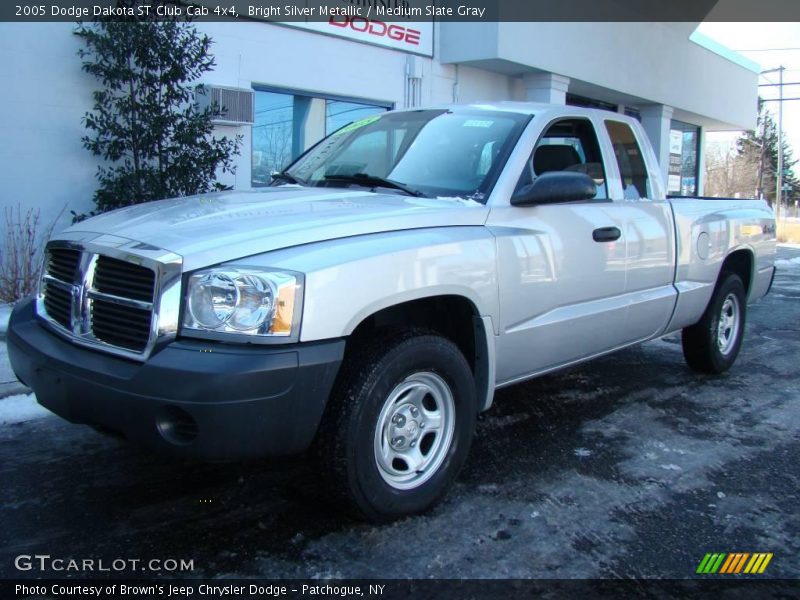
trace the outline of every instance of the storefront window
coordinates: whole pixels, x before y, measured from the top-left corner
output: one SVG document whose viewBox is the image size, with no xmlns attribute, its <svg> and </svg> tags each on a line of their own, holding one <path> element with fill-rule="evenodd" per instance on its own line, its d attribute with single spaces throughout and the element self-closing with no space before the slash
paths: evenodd
<svg viewBox="0 0 800 600">
<path fill-rule="evenodd" d="M 589 108 L 593 108 L 616 112 L 618 108 L 616 104 L 611 103 L 570 93 L 566 93 L 566 104 L 568 105 Z"/>
<path fill-rule="evenodd" d="M 676 120 L 671 120 L 669 145 L 670 157 L 667 186 L 668 194 L 676 196 L 697 196 L 698 155 L 700 127 Z"/>
<path fill-rule="evenodd" d="M 255 121 L 252 131 L 252 185 L 255 187 L 269 185 L 272 173 L 279 171 L 326 135 L 351 122 L 389 109 L 387 105 L 367 104 L 300 94 L 256 89 L 255 94 Z"/>
<path fill-rule="evenodd" d="M 386 107 L 359 103 L 335 100 L 326 100 L 326 135 L 350 123 L 386 110 Z"/>
<path fill-rule="evenodd" d="M 625 106 L 624 110 L 624 114 L 637 120 L 641 122 L 642 118 L 641 117 L 641 113 L 638 109 L 629 106 Z"/>
<path fill-rule="evenodd" d="M 589 108 L 595 108 L 617 113 L 622 108 L 616 104 L 574 94 L 566 93 L 566 104 L 568 105 Z M 639 110 L 630 106 L 623 106 L 622 109 L 625 115 L 629 116 L 641 121 L 641 115 Z"/>
<path fill-rule="evenodd" d="M 292 134 L 294 127 L 294 96 L 285 94 L 257 91 L 255 95 L 255 121 L 252 131 L 252 146 L 253 150 L 252 161 L 252 185 L 267 185 L 270 181 L 270 173 L 289 161 L 292 155 Z"/>
</svg>

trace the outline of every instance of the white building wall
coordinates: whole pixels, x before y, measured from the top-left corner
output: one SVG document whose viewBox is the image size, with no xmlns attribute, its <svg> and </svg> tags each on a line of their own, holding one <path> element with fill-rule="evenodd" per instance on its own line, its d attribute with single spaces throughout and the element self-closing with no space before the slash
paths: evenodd
<svg viewBox="0 0 800 600">
<path fill-rule="evenodd" d="M 745 105 L 756 91 L 754 76 L 687 41 L 687 27 L 652 25 L 653 42 L 644 49 L 629 24 L 564 24 L 467 23 L 435 25 L 434 58 L 415 56 L 416 73 L 421 76 L 421 105 L 528 99 L 536 73 L 553 78 L 541 68 L 560 75 L 570 88 L 590 79 L 598 86 L 616 86 L 622 104 L 635 93 L 645 95 L 653 103 L 670 101 L 678 113 L 705 110 L 710 119 L 720 119 L 727 113 L 746 126 L 756 111 L 746 114 Z M 58 229 L 69 223 L 71 211 L 91 211 L 97 162 L 80 143 L 86 132 L 81 119 L 92 106 L 91 92 L 99 85 L 82 71 L 78 51 L 82 44 L 71 23 L 0 23 L 0 50 L 4 59 L 0 69 L 5 86 L 0 106 L 0 166 L 4 187 L 0 206 L 42 207 L 42 223 L 49 224 L 61 212 Z M 260 86 L 388 103 L 402 109 L 405 100 L 407 53 L 285 26 L 254 22 L 200 23 L 196 27 L 212 37 L 217 67 L 203 78 L 205 83 L 246 88 Z M 239 189 L 250 188 L 252 145 L 250 127 L 217 127 L 217 134 L 244 136 L 235 176 L 222 177 L 222 181 Z M 652 61 L 659 69 L 634 68 L 624 61 Z M 720 90 L 728 94 L 726 106 L 709 106 Z M 599 35 L 597 27 L 608 27 L 607 35 Z M 532 69 L 524 64 L 537 64 L 540 70 Z"/>
<path fill-rule="evenodd" d="M 441 26 L 439 59 L 446 63 L 468 64 L 511 74 L 538 72 L 552 73 L 570 78 L 570 92 L 621 104 L 662 104 L 676 108 L 676 117 L 691 121 L 701 119 L 705 126 L 727 128 L 750 128 L 755 126 L 758 75 L 756 71 L 742 66 L 690 40 L 692 23 L 584 23 L 580 22 L 562 23 L 481 22 L 468 24 L 446 23 Z"/>
<path fill-rule="evenodd" d="M 653 149 L 661 167 L 663 180 L 666 182 L 668 177 L 669 157 L 670 157 L 669 140 L 671 125 L 671 121 L 674 111 L 672 107 L 661 105 L 652 105 L 641 108 L 641 123 L 650 140 Z"/>
<path fill-rule="evenodd" d="M 81 138 L 86 132 L 81 119 L 92 106 L 91 91 L 99 86 L 94 79 L 82 72 L 78 51 L 82 45 L 71 23 L 1 23 L 0 28 L 0 50 L 4 59 L 1 69 L 6 86 L 0 109 L 0 135 L 5 142 L 0 149 L 0 157 L 5 193 L 0 196 L 0 206 L 41 206 L 43 223 L 50 223 L 61 213 L 57 229 L 69 225 L 71 209 L 78 213 L 92 211 L 97 161 L 82 147 Z M 283 26 L 254 22 L 196 24 L 198 29 L 212 37 L 216 68 L 202 78 L 205 83 L 246 88 L 262 86 L 389 103 L 402 109 L 405 97 L 406 53 Z M 416 56 L 422 67 L 422 104 L 483 101 L 525 98 L 519 79 L 470 67 L 441 64 L 432 58 Z M 243 137 L 236 175 L 221 176 L 219 180 L 238 189 L 250 188 L 252 144 L 250 127 L 216 127 L 217 134 Z"/>
<path fill-rule="evenodd" d="M 77 54 L 82 42 L 72 33 L 75 25 L 66 23 L 0 23 L 0 54 L 3 58 L 2 67 L 3 92 L 0 104 L 0 170 L 3 191 L 0 195 L 0 208 L 14 207 L 19 203 L 24 210 L 30 207 L 41 207 L 43 223 L 49 224 L 62 212 L 59 227 L 69 223 L 69 210 L 84 212 L 93 209 L 92 197 L 95 187 L 96 160 L 82 147 L 81 138 L 86 132 L 81 120 L 92 105 L 92 78 L 81 71 L 81 62 Z"/>
</svg>

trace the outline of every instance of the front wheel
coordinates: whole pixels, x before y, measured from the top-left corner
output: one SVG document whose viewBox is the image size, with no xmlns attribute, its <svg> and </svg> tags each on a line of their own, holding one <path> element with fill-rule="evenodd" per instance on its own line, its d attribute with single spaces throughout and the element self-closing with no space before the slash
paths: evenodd
<svg viewBox="0 0 800 600">
<path fill-rule="evenodd" d="M 707 373 L 718 374 L 728 370 L 736 360 L 741 346 L 744 333 L 746 312 L 746 297 L 744 285 L 737 274 L 723 272 L 707 308 L 700 321 L 696 324 L 683 330 L 682 335 L 682 344 L 684 356 L 687 363 L 694 370 Z"/>
<path fill-rule="evenodd" d="M 466 459 L 475 427 L 477 411 L 475 385 L 469 365 L 456 345 L 439 335 L 419 330 L 390 331 L 366 344 L 348 358 L 333 394 L 317 440 L 317 452 L 323 481 L 331 494 L 359 516 L 374 521 L 386 521 L 424 511 L 441 499 L 453 482 Z"/>
</svg>

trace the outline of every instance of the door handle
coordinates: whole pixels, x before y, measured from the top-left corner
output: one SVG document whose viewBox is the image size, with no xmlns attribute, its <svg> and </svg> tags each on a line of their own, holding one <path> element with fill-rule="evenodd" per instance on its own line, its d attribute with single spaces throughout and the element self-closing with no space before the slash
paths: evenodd
<svg viewBox="0 0 800 600">
<path fill-rule="evenodd" d="M 621 232 L 619 228 L 612 226 L 610 227 L 606 227 L 595 229 L 593 232 L 593 240 L 597 242 L 609 242 L 618 240 L 621 236 Z"/>
</svg>

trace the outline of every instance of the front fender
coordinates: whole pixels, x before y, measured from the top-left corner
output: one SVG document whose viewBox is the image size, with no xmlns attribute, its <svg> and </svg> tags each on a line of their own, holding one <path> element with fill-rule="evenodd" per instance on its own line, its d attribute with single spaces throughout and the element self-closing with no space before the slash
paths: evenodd
<svg viewBox="0 0 800 600">
<path fill-rule="evenodd" d="M 242 263 L 288 269 L 306 273 L 300 341 L 307 341 L 346 337 L 366 318 L 382 309 L 412 300 L 441 295 L 454 295 L 466 297 L 477 309 L 479 316 L 491 317 L 491 323 L 498 323 L 498 286 L 495 266 L 496 246 L 493 235 L 482 226 L 417 229 L 359 236 L 299 246 L 244 259 Z"/>
</svg>

